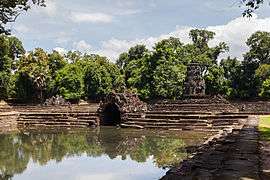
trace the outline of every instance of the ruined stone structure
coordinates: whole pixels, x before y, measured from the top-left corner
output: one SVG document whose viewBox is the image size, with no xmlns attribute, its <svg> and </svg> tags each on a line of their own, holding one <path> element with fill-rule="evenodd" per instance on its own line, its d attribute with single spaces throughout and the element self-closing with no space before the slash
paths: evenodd
<svg viewBox="0 0 270 180">
<path fill-rule="evenodd" d="M 98 109 L 98 113 L 100 114 L 100 120 L 101 124 L 108 125 L 114 125 L 119 124 L 126 121 L 128 117 L 128 113 L 143 113 L 147 111 L 147 105 L 139 99 L 139 98 L 136 94 L 130 93 L 112 93 L 110 94 L 104 98 L 104 100 L 100 102 L 100 105 Z"/>
<path fill-rule="evenodd" d="M 185 90 L 184 95 L 187 96 L 204 96 L 205 94 L 205 82 L 203 78 L 203 69 L 201 65 L 197 63 L 192 63 L 188 65 L 187 70 L 187 78 L 185 84 Z"/>
<path fill-rule="evenodd" d="M 46 106 L 58 106 L 62 105 L 60 106 L 66 105 L 70 105 L 70 103 L 65 100 L 62 96 L 57 95 L 52 97 L 48 99 L 47 98 L 44 104 Z"/>
</svg>

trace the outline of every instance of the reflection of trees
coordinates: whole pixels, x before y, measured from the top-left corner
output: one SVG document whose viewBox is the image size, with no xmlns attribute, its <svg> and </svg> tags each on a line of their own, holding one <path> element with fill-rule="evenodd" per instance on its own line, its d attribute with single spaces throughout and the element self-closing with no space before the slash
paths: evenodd
<svg viewBox="0 0 270 180">
<path fill-rule="evenodd" d="M 48 161 L 53 160 L 60 162 L 65 157 L 86 154 L 92 157 L 97 157 L 106 154 L 112 159 L 119 155 L 123 160 L 128 156 L 130 156 L 132 160 L 139 162 L 145 162 L 151 155 L 154 159 L 155 164 L 159 167 L 167 167 L 175 164 L 187 156 L 184 150 L 185 143 L 181 139 L 168 137 L 166 136 L 162 137 L 144 134 L 145 133 L 120 130 L 110 128 L 102 129 L 96 131 L 70 132 L 63 132 L 39 133 L 35 132 L 18 134 L 0 135 L 0 180 L 10 178 L 15 174 L 22 173 L 27 167 L 28 162 L 32 159 L 35 162 L 41 165 L 45 165 Z"/>
</svg>

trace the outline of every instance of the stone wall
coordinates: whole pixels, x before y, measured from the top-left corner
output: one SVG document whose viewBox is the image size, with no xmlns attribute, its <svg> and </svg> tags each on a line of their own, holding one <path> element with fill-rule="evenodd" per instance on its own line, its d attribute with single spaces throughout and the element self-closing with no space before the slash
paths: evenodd
<svg viewBox="0 0 270 180">
<path fill-rule="evenodd" d="M 14 112 L 7 112 L 3 113 L 0 113 L 0 132 L 5 132 L 16 131 L 17 129 L 17 121 L 19 114 L 20 113 Z"/>
<path fill-rule="evenodd" d="M 270 114 L 270 101 L 257 101 L 253 100 L 255 101 L 231 101 L 231 104 L 238 108 L 240 113 L 257 114 Z"/>
<path fill-rule="evenodd" d="M 112 93 L 108 95 L 101 101 L 98 110 L 99 115 L 100 113 L 100 117 L 101 121 L 104 117 L 104 115 L 106 108 L 110 105 L 115 105 L 120 113 L 121 118 L 121 122 L 125 122 L 126 121 L 128 117 L 127 114 L 130 113 L 143 113 L 147 111 L 147 104 L 140 100 L 137 94 L 125 92 L 126 93 Z"/>
</svg>

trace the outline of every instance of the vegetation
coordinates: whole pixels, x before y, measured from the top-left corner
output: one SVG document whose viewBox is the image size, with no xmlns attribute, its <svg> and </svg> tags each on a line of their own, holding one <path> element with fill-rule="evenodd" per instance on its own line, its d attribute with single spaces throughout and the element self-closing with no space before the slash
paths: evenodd
<svg viewBox="0 0 270 180">
<path fill-rule="evenodd" d="M 270 116 L 261 116 L 260 119 L 259 125 L 259 129 L 261 134 L 261 138 L 264 140 L 270 141 Z"/>
<path fill-rule="evenodd" d="M 253 12 L 259 8 L 264 2 L 264 0 L 241 0 L 242 3 L 247 7 L 245 11 L 243 12 L 243 16 L 246 16 L 251 17 Z"/>
<path fill-rule="evenodd" d="M 14 22 L 21 12 L 26 11 L 31 8 L 31 4 L 34 4 L 40 6 L 45 6 L 45 0 L 1 0 L 0 7 L 0 34 L 4 33 L 5 34 L 10 34 L 10 30 L 5 28 L 4 25 L 8 24 L 6 23 Z"/>
<path fill-rule="evenodd" d="M 17 38 L 6 35 L 0 35 L 0 99 L 4 100 L 13 99 L 23 102 L 42 102 L 46 99 L 59 94 L 68 100 L 96 100 L 101 98 L 112 92 L 122 92 L 126 90 L 137 92 L 141 98 L 145 100 L 158 99 L 177 99 L 182 97 L 184 89 L 184 84 L 186 77 L 186 70 L 189 63 L 200 63 L 204 68 L 204 77 L 206 84 L 206 92 L 213 95 L 220 94 L 230 98 L 239 98 L 243 99 L 252 98 L 270 98 L 270 33 L 257 31 L 248 38 L 246 43 L 250 50 L 244 54 L 242 62 L 235 58 L 228 57 L 218 62 L 219 55 L 229 50 L 229 47 L 224 42 L 220 42 L 217 46 L 210 47 L 208 42 L 214 39 L 215 33 L 205 30 L 194 29 L 190 31 L 191 43 L 185 44 L 177 38 L 171 37 L 156 43 L 152 50 L 148 49 L 143 45 L 136 45 L 120 55 L 115 64 L 105 57 L 93 54 L 83 54 L 79 52 L 68 52 L 64 56 L 55 51 L 51 52 L 47 52 L 40 48 L 37 48 L 30 52 L 26 53 L 21 42 Z"/>
</svg>

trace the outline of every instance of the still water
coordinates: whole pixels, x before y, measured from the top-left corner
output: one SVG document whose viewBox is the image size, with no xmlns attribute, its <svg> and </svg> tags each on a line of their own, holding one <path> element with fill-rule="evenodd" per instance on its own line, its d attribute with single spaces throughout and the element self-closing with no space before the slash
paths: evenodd
<svg viewBox="0 0 270 180">
<path fill-rule="evenodd" d="M 120 129 L 113 127 L 104 127 L 92 130 L 75 130 L 71 131 L 61 130 L 54 131 L 50 130 L 34 131 L 26 131 L 18 133 L 4 134 L 0 134 L 0 179 L 29 180 L 111 180 L 151 180 L 158 179 L 164 175 L 169 168 L 177 164 L 188 156 L 186 152 L 186 147 L 200 144 L 205 140 L 206 134 L 190 132 L 161 131 L 125 129 Z"/>
</svg>

